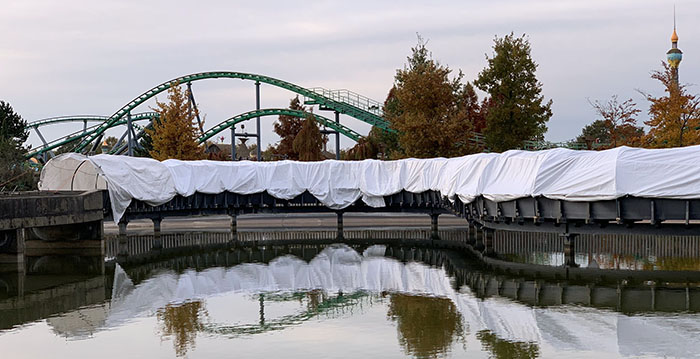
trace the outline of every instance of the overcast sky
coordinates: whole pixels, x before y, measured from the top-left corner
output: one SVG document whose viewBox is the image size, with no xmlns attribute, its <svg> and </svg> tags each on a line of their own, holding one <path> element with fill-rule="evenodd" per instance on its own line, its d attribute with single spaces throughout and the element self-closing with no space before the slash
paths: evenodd
<svg viewBox="0 0 700 359">
<path fill-rule="evenodd" d="M 461 68 L 467 81 L 472 81 L 486 64 L 485 54 L 491 54 L 494 37 L 514 32 L 528 35 L 545 97 L 553 100 L 553 113 L 546 138 L 552 141 L 564 141 L 576 136 L 583 126 L 596 119 L 587 99 L 606 99 L 617 93 L 622 99 L 633 98 L 646 113 L 648 106 L 636 89 L 660 94 L 660 85 L 649 79 L 650 70 L 659 69 L 670 46 L 674 2 L 657 0 L 557 1 L 256 1 L 144 1 L 3 0 L 0 21 L 0 99 L 10 102 L 16 111 L 29 121 L 53 116 L 83 114 L 110 115 L 138 95 L 156 85 L 188 73 L 221 70 L 257 73 L 279 78 L 305 87 L 346 88 L 382 102 L 392 84 L 396 69 L 402 67 L 419 32 L 427 41 L 434 58 L 456 70 Z M 255 108 L 254 83 L 220 78 L 193 83 L 194 93 L 210 127 L 227 118 Z M 677 0 L 679 47 L 685 54 L 680 71 L 681 82 L 700 84 L 700 35 L 700 1 Z M 262 108 L 286 107 L 293 94 L 267 85 L 262 86 Z M 274 118 L 263 118 L 263 144 L 278 141 L 271 129 Z M 52 138 L 79 128 L 59 125 L 45 128 L 46 137 Z M 365 135 L 370 127 L 344 116 L 343 122 Z M 149 111 L 150 102 L 135 111 Z M 37 145 L 38 139 L 33 133 L 29 141 Z M 352 145 L 351 140 L 343 140 L 343 148 Z M 254 129 L 252 121 L 245 129 Z M 698 85 L 690 90 L 699 93 Z"/>
</svg>

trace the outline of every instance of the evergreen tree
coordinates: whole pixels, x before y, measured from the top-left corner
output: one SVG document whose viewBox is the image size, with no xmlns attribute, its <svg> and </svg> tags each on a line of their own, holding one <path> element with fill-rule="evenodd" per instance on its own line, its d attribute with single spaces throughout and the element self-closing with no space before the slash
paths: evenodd
<svg viewBox="0 0 700 359">
<path fill-rule="evenodd" d="M 406 156 L 423 158 L 442 156 L 449 157 L 462 155 L 474 152 L 474 144 L 470 141 L 474 118 L 472 118 L 474 102 L 479 103 L 471 87 L 462 83 L 463 73 L 459 72 L 454 78 L 450 80 L 451 69 L 432 59 L 424 41 L 420 38 L 416 47 L 412 48 L 412 53 L 403 69 L 397 70 L 394 85 L 386 99 L 384 111 L 385 117 L 398 132 L 398 145 L 396 150 Z"/>
<path fill-rule="evenodd" d="M 665 92 L 665 96 L 655 97 L 647 93 L 642 93 L 650 103 L 649 113 L 650 119 L 644 123 L 650 127 L 646 140 L 651 147 L 677 147 L 700 144 L 700 132 L 698 128 L 700 124 L 700 97 L 688 93 L 686 85 L 682 84 L 676 84 L 671 69 L 667 64 L 663 63 L 664 71 L 653 71 L 651 77 L 662 83 Z"/>
<path fill-rule="evenodd" d="M 274 150 L 275 157 L 293 160 L 299 160 L 299 153 L 294 150 L 294 141 L 298 133 L 301 131 L 304 119 L 294 116 L 280 115 L 278 119 L 274 124 L 274 132 L 280 136 L 280 140 Z M 289 109 L 302 111 L 306 111 L 306 109 L 301 103 L 297 95 L 295 98 L 291 99 Z"/>
<path fill-rule="evenodd" d="M 179 84 L 173 83 L 168 91 L 168 103 L 163 103 L 156 101 L 157 108 L 153 110 L 160 114 L 160 121 L 154 121 L 153 129 L 146 129 L 147 133 L 151 136 L 153 149 L 150 152 L 151 157 L 158 160 L 172 159 L 191 160 L 196 160 L 205 158 L 204 148 L 198 144 L 199 130 L 196 120 L 195 113 L 190 111 L 189 97 L 181 90 Z"/>
<path fill-rule="evenodd" d="M 293 144 L 293 149 L 299 156 L 299 161 L 317 161 L 322 160 L 323 137 L 315 120 L 310 113 L 303 121 L 301 130 L 299 132 L 295 137 Z"/>
<path fill-rule="evenodd" d="M 26 128 L 27 122 L 18 114 L 14 110 L 9 103 L 0 100 L 0 189 L 5 188 L 24 190 L 33 189 L 36 185 L 31 171 L 25 161 L 25 157 L 27 153 L 27 149 L 24 144 L 28 137 L 28 132 Z"/>
<path fill-rule="evenodd" d="M 15 113 L 10 104 L 4 101 L 0 100 L 0 140 L 10 142 L 12 146 L 20 150 L 23 149 L 23 145 L 28 137 L 28 130 L 26 129 L 27 123 L 19 114 Z"/>
<path fill-rule="evenodd" d="M 581 133 L 575 140 L 575 142 L 586 143 L 589 149 L 591 149 L 594 147 L 593 143 L 610 144 L 609 130 L 607 125 L 605 121 L 598 119 L 583 128 Z"/>
<path fill-rule="evenodd" d="M 486 126 L 485 133 L 487 146 L 494 151 L 503 151 L 521 147 L 524 140 L 542 140 L 547 129 L 546 123 L 552 115 L 551 108 L 551 100 L 545 103 L 544 98 L 541 94 L 542 85 L 535 76 L 537 65 L 530 56 L 530 42 L 525 36 L 515 37 L 512 33 L 502 38 L 495 38 L 494 53 L 493 57 L 486 56 L 489 66 L 480 72 L 474 85 L 489 94 L 491 103 L 486 119 Z"/>
</svg>

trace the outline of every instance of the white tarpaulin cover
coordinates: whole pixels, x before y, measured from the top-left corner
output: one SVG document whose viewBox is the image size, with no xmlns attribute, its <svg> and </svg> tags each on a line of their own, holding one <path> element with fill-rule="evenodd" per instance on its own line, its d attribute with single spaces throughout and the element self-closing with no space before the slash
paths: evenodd
<svg viewBox="0 0 700 359">
<path fill-rule="evenodd" d="M 457 197 L 464 202 L 472 202 L 477 195 L 499 202 L 525 197 L 536 196 L 575 201 L 609 200 L 628 195 L 651 198 L 700 199 L 700 146 L 669 149 L 645 149 L 621 147 L 603 151 L 581 151 L 554 149 L 534 152 L 513 150 L 498 154 L 477 154 L 455 158 L 384 160 L 303 162 L 195 161 L 168 160 L 161 162 L 152 159 L 105 155 L 87 156 L 76 154 L 64 154 L 49 161 L 42 171 L 39 189 L 44 190 L 89 189 L 104 188 L 104 180 L 109 190 L 115 223 L 120 219 L 133 198 L 154 205 L 165 203 L 177 195 L 188 196 L 196 192 L 214 194 L 226 191 L 241 194 L 267 192 L 278 199 L 292 199 L 307 190 L 327 207 L 341 210 L 361 198 L 368 206 L 384 207 L 383 196 L 394 194 L 404 190 L 416 193 L 431 190 L 438 191 L 452 200 Z"/>
</svg>

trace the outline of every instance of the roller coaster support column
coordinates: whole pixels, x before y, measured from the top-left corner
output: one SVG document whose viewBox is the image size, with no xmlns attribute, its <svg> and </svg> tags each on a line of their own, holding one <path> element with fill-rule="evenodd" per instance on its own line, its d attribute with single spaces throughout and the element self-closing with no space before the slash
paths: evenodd
<svg viewBox="0 0 700 359">
<path fill-rule="evenodd" d="M 48 147 L 48 144 L 41 132 L 39 131 L 38 127 L 34 127 L 34 129 L 37 134 L 41 140 L 44 146 Z M 48 161 L 49 159 L 54 157 L 54 155 L 53 151 L 47 151 L 49 152 L 43 154 L 43 159 L 44 163 Z"/>
<path fill-rule="evenodd" d="M 128 248 L 128 244 L 127 229 L 128 221 L 126 218 L 122 218 L 118 224 L 118 257 L 123 259 L 129 256 Z"/>
<path fill-rule="evenodd" d="M 187 82 L 187 89 L 189 101 L 189 111 L 190 115 L 192 115 L 192 111 L 194 108 L 194 113 L 196 117 L 200 131 L 201 135 L 202 134 L 204 133 L 203 126 L 199 113 L 197 106 L 196 101 L 193 94 L 191 86 L 191 82 Z"/>
<path fill-rule="evenodd" d="M 490 228 L 484 227 L 483 230 L 483 239 L 484 251 L 483 253 L 488 256 L 490 256 L 494 254 L 495 253 L 494 248 L 494 238 L 495 230 Z"/>
<path fill-rule="evenodd" d="M 231 157 L 232 161 L 236 161 L 237 157 L 236 152 L 236 141 L 235 126 L 231 126 Z"/>
<path fill-rule="evenodd" d="M 262 160 L 261 153 L 261 134 L 260 121 L 260 117 L 257 117 L 256 120 L 257 143 L 257 161 L 261 161 Z M 256 88 L 256 110 L 260 110 L 260 82 L 256 80 L 255 84 Z"/>
<path fill-rule="evenodd" d="M 434 240 L 438 240 L 440 239 L 438 229 L 438 218 L 440 214 L 438 213 L 432 213 L 431 215 L 430 213 L 431 221 L 431 239 Z"/>
<path fill-rule="evenodd" d="M 337 130 L 335 133 L 335 146 L 336 160 L 340 160 L 340 134 Z M 335 111 L 335 123 L 340 124 L 340 115 L 338 111 Z"/>
<path fill-rule="evenodd" d="M 338 211 L 336 212 L 337 216 L 337 240 L 344 240 L 344 236 L 343 219 L 343 213 L 342 211 Z"/>
<path fill-rule="evenodd" d="M 132 134 L 133 128 L 131 112 L 130 112 L 128 113 L 127 114 L 127 155 L 131 157 L 133 157 L 134 154 L 133 149 L 133 141 Z"/>
<path fill-rule="evenodd" d="M 87 130 L 87 120 L 83 120 L 83 134 L 85 134 Z"/>
<path fill-rule="evenodd" d="M 564 241 L 564 253 L 565 265 L 568 267 L 578 267 L 575 261 L 575 241 L 578 234 L 568 233 L 568 232 L 560 235 Z"/>
<path fill-rule="evenodd" d="M 163 248 L 161 237 L 161 224 L 162 218 L 158 217 L 156 218 L 152 218 L 153 223 L 154 227 L 154 239 L 153 248 L 151 249 L 159 250 Z"/>
</svg>

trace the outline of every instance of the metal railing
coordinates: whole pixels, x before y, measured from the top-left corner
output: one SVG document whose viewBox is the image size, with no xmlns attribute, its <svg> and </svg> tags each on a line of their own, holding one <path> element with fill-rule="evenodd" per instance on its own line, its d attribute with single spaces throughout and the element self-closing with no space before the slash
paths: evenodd
<svg viewBox="0 0 700 359">
<path fill-rule="evenodd" d="M 309 88 L 308 90 L 338 102 L 340 102 L 348 104 L 379 116 L 383 116 L 382 104 L 376 101 L 364 96 L 346 89 L 332 90 L 319 87 Z M 313 100 L 305 98 L 305 102 Z"/>
</svg>

